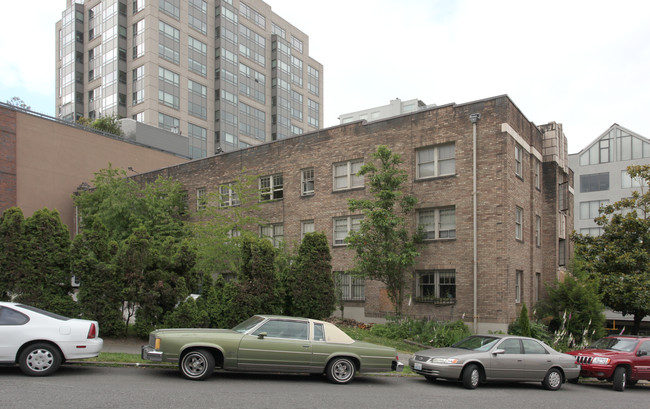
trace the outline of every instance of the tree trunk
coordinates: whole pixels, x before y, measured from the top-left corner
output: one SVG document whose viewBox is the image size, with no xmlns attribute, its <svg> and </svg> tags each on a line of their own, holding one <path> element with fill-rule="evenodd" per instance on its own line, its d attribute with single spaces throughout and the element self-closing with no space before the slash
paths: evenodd
<svg viewBox="0 0 650 409">
<path fill-rule="evenodd" d="M 642 319 L 645 317 L 645 314 L 639 312 L 634 314 L 633 326 L 631 331 L 631 335 L 638 335 L 640 328 Z"/>
</svg>

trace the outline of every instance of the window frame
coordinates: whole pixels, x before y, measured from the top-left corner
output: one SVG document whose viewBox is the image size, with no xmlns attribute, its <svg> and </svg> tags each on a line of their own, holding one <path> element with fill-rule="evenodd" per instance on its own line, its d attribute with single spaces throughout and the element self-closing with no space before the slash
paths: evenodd
<svg viewBox="0 0 650 409">
<path fill-rule="evenodd" d="M 196 201 L 197 211 L 202 211 L 203 209 L 204 211 L 207 206 L 207 191 L 205 187 L 201 188 L 197 188 L 196 191 Z"/>
<path fill-rule="evenodd" d="M 271 224 L 261 225 L 259 230 L 260 234 L 260 238 L 265 238 L 271 241 L 271 242 L 275 248 L 278 248 L 284 240 L 284 223 L 269 223 Z M 264 229 L 270 229 L 270 235 L 266 234 Z"/>
<path fill-rule="evenodd" d="M 314 168 L 301 169 L 301 196 L 314 196 L 315 192 L 314 186 L 315 188 Z M 308 187 L 311 186 L 311 189 Z M 308 174 L 311 173 L 311 175 Z"/>
<path fill-rule="evenodd" d="M 428 241 L 439 240 L 451 240 L 456 239 L 457 235 L 456 210 L 456 206 L 445 206 L 447 207 L 425 208 L 417 209 L 417 214 L 416 225 L 418 228 L 423 225 L 423 231 L 425 234 L 424 240 Z M 449 228 L 444 230 L 442 228 L 443 212 L 448 212 L 453 210 L 453 229 Z M 426 226 L 430 226 L 432 224 L 424 223 L 423 224 L 422 217 L 426 215 L 433 212 L 433 218 L 432 229 L 427 229 Z M 443 232 L 447 234 L 447 237 L 442 237 Z M 433 237 L 429 237 L 429 233 L 433 233 Z"/>
<path fill-rule="evenodd" d="M 361 222 L 363 219 L 363 215 L 349 215 L 351 216 L 333 217 L 333 228 L 332 243 L 334 247 L 345 246 L 349 245 L 344 241 L 349 235 L 351 231 L 359 231 L 360 226 Z M 337 221 L 345 221 L 345 228 L 346 226 L 345 235 L 343 238 L 338 238 L 336 233 L 341 233 L 342 229 L 337 231 Z M 343 224 L 338 224 L 339 227 L 343 226 Z M 359 228 L 355 228 L 355 226 L 359 226 Z"/>
<path fill-rule="evenodd" d="M 516 270 L 515 283 L 515 303 L 519 304 L 520 303 L 522 302 L 523 288 L 523 270 Z"/>
<path fill-rule="evenodd" d="M 311 233 L 315 232 L 315 223 L 314 219 L 309 219 L 311 220 L 302 220 L 301 223 L 301 241 L 305 239 L 304 238 L 307 233 Z M 306 226 L 311 226 L 311 230 L 309 231 L 305 231 L 309 229 L 305 229 Z"/>
<path fill-rule="evenodd" d="M 284 189 L 283 178 L 282 174 L 275 174 L 273 175 L 264 176 L 259 178 L 259 187 L 260 195 L 259 202 L 265 202 L 281 200 L 284 198 Z M 263 186 L 264 181 L 268 180 L 268 186 Z"/>
<path fill-rule="evenodd" d="M 520 144 L 515 144 L 514 150 L 515 170 L 515 175 L 522 179 L 523 179 L 523 149 Z"/>
<path fill-rule="evenodd" d="M 332 164 L 332 171 L 333 191 L 342 191 L 361 188 L 365 187 L 365 179 L 363 175 L 357 175 L 358 172 L 352 173 L 356 166 L 360 170 L 364 163 L 364 159 L 353 159 Z M 337 181 L 341 180 L 345 180 L 346 185 L 343 187 L 337 187 Z M 343 169 L 344 167 L 345 174 L 337 174 L 337 169 Z"/>
<path fill-rule="evenodd" d="M 448 304 L 455 304 L 457 299 L 456 269 L 427 269 L 425 270 L 416 270 L 415 275 L 415 301 L 419 303 Z M 429 277 L 426 283 L 423 283 L 423 277 Z M 451 279 L 451 281 L 443 283 L 443 279 Z M 426 285 L 428 291 L 424 291 Z"/>
<path fill-rule="evenodd" d="M 536 216 L 535 235 L 536 243 L 536 247 L 541 247 L 542 236 L 541 235 L 541 230 L 542 226 L 541 221 L 541 216 L 537 215 Z"/>
<path fill-rule="evenodd" d="M 456 155 L 455 142 L 450 142 L 441 144 L 417 148 L 415 153 L 416 163 L 416 180 L 425 180 L 456 175 Z M 441 149 L 451 147 L 453 148 L 453 157 L 441 158 Z M 453 171 L 443 173 L 443 163 L 453 163 Z M 431 153 L 431 158 L 423 162 L 421 155 L 430 151 Z M 423 177 L 423 169 L 426 167 L 431 167 L 433 168 Z"/>
<path fill-rule="evenodd" d="M 522 207 L 516 206 L 515 217 L 515 240 L 523 242 L 524 240 L 524 211 Z"/>
<path fill-rule="evenodd" d="M 365 279 L 360 277 L 356 277 L 344 271 L 334 271 L 335 279 L 335 285 L 337 293 L 338 293 L 343 301 L 365 301 Z"/>
<path fill-rule="evenodd" d="M 229 183 L 219 185 L 219 207 L 224 208 L 237 206 L 241 205 L 241 203 L 237 193 L 233 187 L 235 185 L 234 181 Z"/>
</svg>

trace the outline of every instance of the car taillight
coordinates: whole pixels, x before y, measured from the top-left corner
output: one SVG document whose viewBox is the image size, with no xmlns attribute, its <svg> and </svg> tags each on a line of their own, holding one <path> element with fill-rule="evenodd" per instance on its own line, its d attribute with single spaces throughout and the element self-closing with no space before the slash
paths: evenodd
<svg viewBox="0 0 650 409">
<path fill-rule="evenodd" d="M 92 322 L 87 336 L 87 339 L 92 339 L 96 338 L 97 334 L 96 325 L 93 323 Z"/>
</svg>

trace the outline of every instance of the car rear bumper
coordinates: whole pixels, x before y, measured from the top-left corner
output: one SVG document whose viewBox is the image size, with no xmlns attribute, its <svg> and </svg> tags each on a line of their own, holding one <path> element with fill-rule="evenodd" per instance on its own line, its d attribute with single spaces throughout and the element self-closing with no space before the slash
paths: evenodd
<svg viewBox="0 0 650 409">
<path fill-rule="evenodd" d="M 160 362 L 163 360 L 163 352 L 161 351 L 156 350 L 152 347 L 148 345 L 143 345 L 141 351 L 141 358 L 145 360 L 155 361 Z"/>
<path fill-rule="evenodd" d="M 88 339 L 78 342 L 66 342 L 58 343 L 67 361 L 68 360 L 83 359 L 97 357 L 103 348 L 103 338 L 95 338 L 93 339 Z"/>
</svg>

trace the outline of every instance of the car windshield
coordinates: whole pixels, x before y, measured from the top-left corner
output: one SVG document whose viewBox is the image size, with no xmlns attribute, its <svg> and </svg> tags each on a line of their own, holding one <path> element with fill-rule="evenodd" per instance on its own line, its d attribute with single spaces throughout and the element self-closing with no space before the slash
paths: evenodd
<svg viewBox="0 0 650 409">
<path fill-rule="evenodd" d="M 244 333 L 254 327 L 261 322 L 264 321 L 264 318 L 258 316 L 254 316 L 232 328 L 232 330 L 237 332 Z"/>
<path fill-rule="evenodd" d="M 499 338 L 487 336 L 471 336 L 452 345 L 452 347 L 470 350 L 483 351 L 487 351 L 492 348 L 499 339 Z"/>
<path fill-rule="evenodd" d="M 598 340 L 590 346 L 590 348 L 599 349 L 603 349 L 617 351 L 630 352 L 634 351 L 636 345 L 638 341 L 634 339 L 624 338 L 620 338 L 606 337 Z"/>
</svg>

